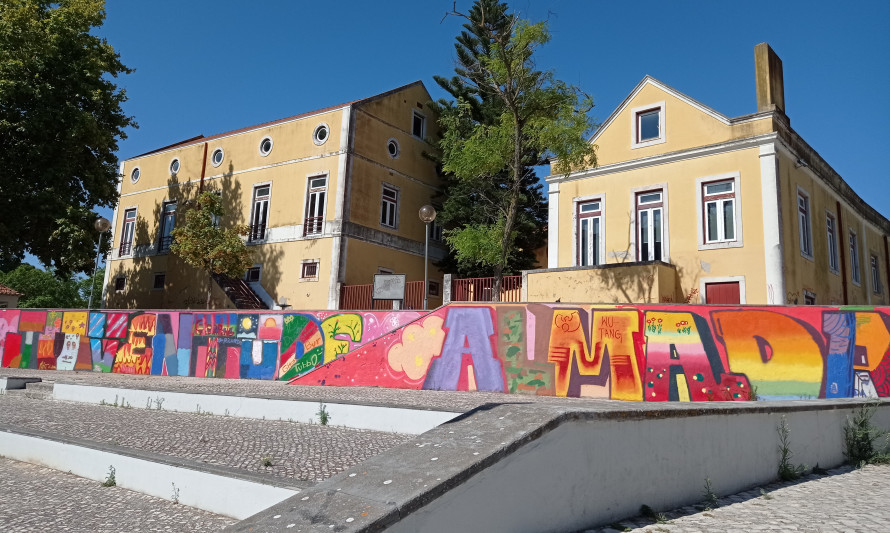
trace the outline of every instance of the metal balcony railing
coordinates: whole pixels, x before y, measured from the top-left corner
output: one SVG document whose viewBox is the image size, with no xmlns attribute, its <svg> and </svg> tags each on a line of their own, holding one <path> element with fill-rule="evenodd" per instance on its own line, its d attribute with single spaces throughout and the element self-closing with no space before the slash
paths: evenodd
<svg viewBox="0 0 890 533">
<path fill-rule="evenodd" d="M 304 221 L 304 236 L 309 235 L 318 234 L 322 233 L 323 229 L 323 217 L 307 217 Z"/>
<path fill-rule="evenodd" d="M 257 224 L 249 226 L 248 231 L 248 242 L 256 242 L 265 240 L 266 236 L 266 224 Z"/>
<path fill-rule="evenodd" d="M 132 254 L 132 242 L 130 241 L 128 242 L 121 242 L 119 249 L 119 256 L 126 256 Z"/>
<path fill-rule="evenodd" d="M 173 242 L 173 236 L 166 236 L 159 239 L 158 250 L 158 254 L 163 254 L 168 253 Z"/>
</svg>

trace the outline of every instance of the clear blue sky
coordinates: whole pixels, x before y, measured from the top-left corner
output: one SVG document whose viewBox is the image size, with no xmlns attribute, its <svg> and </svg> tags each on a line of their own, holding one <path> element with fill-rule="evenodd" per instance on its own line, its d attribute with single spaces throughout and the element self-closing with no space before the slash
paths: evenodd
<svg viewBox="0 0 890 533">
<path fill-rule="evenodd" d="M 672 1 L 524 0 L 509 3 L 514 10 L 535 21 L 549 18 L 553 39 L 539 54 L 537 64 L 594 96 L 597 106 L 592 113 L 594 120 L 603 121 L 647 73 L 728 116 L 755 112 L 753 47 L 766 40 L 783 60 L 786 106 L 792 127 L 838 171 L 857 193 L 882 213 L 890 218 L 890 171 L 884 160 L 890 140 L 890 3 L 886 0 L 840 2 L 819 0 L 757 2 Z M 462 21 L 442 15 L 452 7 L 452 0 L 418 0 L 316 2 L 280 0 L 253 2 L 226 0 L 152 1 L 108 0 L 106 24 L 97 33 L 107 38 L 135 73 L 118 80 L 130 96 L 124 110 L 141 124 L 119 147 L 121 160 L 199 134 L 210 135 L 376 94 L 421 79 L 435 97 L 444 96 L 432 80 L 434 74 L 451 75 L 454 61 L 453 43 Z M 458 0 L 457 9 L 468 10 L 471 0 Z"/>
</svg>

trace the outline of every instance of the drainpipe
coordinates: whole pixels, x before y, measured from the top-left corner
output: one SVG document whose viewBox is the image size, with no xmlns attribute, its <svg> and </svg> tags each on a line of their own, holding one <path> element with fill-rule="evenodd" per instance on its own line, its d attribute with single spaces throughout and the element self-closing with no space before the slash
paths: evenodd
<svg viewBox="0 0 890 533">
<path fill-rule="evenodd" d="M 204 143 L 203 152 L 202 168 L 201 172 L 199 188 L 199 194 L 203 192 L 206 169 L 207 154 L 208 148 L 208 143 L 206 142 Z"/>
<path fill-rule="evenodd" d="M 841 273 L 843 296 L 843 304 L 848 306 L 848 291 L 846 265 L 845 253 L 844 236 L 841 205 L 838 200 L 836 204 L 838 227 L 838 239 L 840 251 Z"/>
<path fill-rule="evenodd" d="M 887 278 L 888 283 L 885 287 L 885 291 L 886 291 L 890 291 L 890 248 L 888 248 L 888 236 L 885 234 L 883 237 L 885 253 L 885 271 Z M 887 293 L 885 292 L 885 296 Z"/>
</svg>

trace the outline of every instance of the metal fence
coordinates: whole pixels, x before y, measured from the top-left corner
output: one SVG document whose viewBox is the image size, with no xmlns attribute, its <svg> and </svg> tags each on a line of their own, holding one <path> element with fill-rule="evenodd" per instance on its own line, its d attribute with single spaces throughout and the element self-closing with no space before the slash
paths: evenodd
<svg viewBox="0 0 890 533">
<path fill-rule="evenodd" d="M 373 284 L 365 285 L 341 285 L 339 310 L 386 310 L 393 309 L 393 300 L 383 300 L 373 301 Z M 401 309 L 423 309 L 423 281 L 406 282 L 405 299 Z"/>
<path fill-rule="evenodd" d="M 494 281 L 493 277 L 481 278 L 452 279 L 451 296 L 451 301 L 460 302 L 488 302 L 492 301 Z M 503 276 L 500 293 L 500 302 L 521 302 L 522 275 L 515 276 Z"/>
</svg>

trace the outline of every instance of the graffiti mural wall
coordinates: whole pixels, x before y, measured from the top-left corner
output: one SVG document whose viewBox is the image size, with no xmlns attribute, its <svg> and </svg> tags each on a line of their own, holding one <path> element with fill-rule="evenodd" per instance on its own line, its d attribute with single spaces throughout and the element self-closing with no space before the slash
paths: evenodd
<svg viewBox="0 0 890 533">
<path fill-rule="evenodd" d="M 418 318 L 420 314 L 414 311 L 341 313 L 334 311 L 289 313 L 199 312 L 149 311 L 145 312 L 10 310 L 0 310 L 0 359 L 3 367 L 49 370 L 88 370 L 104 372 L 221 378 L 286 379 L 297 377 L 358 347 L 362 342 L 379 337 Z"/>
<path fill-rule="evenodd" d="M 466 390 L 643 401 L 711 401 L 890 396 L 890 308 L 748 307 L 668 305 L 588 306 L 557 304 L 454 304 L 424 315 L 415 311 L 334 312 L 118 312 L 0 310 L 0 355 L 3 367 L 223 378 L 279 379 L 302 385 L 369 386 L 416 389 Z"/>
<path fill-rule="evenodd" d="M 574 306 L 555 304 L 478 304 L 443 308 L 292 381 L 297 384 L 382 386 L 395 388 L 498 391 L 511 393 L 653 401 L 713 401 L 890 396 L 890 309 L 819 307 L 744 307 L 668 305 L 600 306 Z"/>
</svg>

